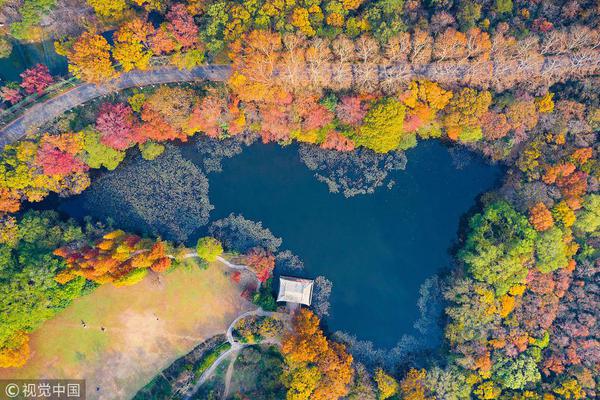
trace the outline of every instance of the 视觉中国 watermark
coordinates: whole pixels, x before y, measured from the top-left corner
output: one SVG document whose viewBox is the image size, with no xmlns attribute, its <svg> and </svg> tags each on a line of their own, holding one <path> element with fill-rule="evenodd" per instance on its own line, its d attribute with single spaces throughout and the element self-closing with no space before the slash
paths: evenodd
<svg viewBox="0 0 600 400">
<path fill-rule="evenodd" d="M 21 400 L 38 399 L 54 400 L 57 399 L 84 400 L 86 396 L 85 380 L 71 379 L 0 379 L 0 400 L 9 399 L 17 399 Z"/>
</svg>

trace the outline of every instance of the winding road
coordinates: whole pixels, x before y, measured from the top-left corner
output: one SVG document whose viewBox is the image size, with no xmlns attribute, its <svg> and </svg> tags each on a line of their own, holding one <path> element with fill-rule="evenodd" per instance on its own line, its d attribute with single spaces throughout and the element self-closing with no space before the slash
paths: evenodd
<svg viewBox="0 0 600 400">
<path fill-rule="evenodd" d="M 99 85 L 88 83 L 79 85 L 67 91 L 29 108 L 24 114 L 0 129 L 0 150 L 6 145 L 21 139 L 30 131 L 52 120 L 67 111 L 89 101 L 109 94 L 118 91 L 130 88 L 169 83 L 185 82 L 206 80 L 215 81 L 226 81 L 231 73 L 231 67 L 227 65 L 205 65 L 189 70 L 182 70 L 170 66 L 160 67 L 144 71 L 133 71 L 122 74 L 117 78 L 105 84 Z"/>
<path fill-rule="evenodd" d="M 246 317 L 253 316 L 267 317 L 278 316 L 284 319 L 290 316 L 277 312 L 268 312 L 259 308 L 239 315 L 230 325 L 226 333 L 227 341 L 231 344 L 231 348 L 220 355 L 210 367 L 201 375 L 192 389 L 187 394 L 186 399 L 190 399 L 199 389 L 214 373 L 216 369 L 222 362 L 233 354 L 235 356 L 232 362 L 234 362 L 240 350 L 248 346 L 254 345 L 254 343 L 243 343 L 236 341 L 233 335 L 233 330 L 239 321 Z M 277 343 L 276 341 L 268 340 L 260 343 Z M 229 379 L 225 384 L 227 393 L 229 388 Z M 231 379 L 231 372 L 229 371 L 229 377 Z"/>
</svg>

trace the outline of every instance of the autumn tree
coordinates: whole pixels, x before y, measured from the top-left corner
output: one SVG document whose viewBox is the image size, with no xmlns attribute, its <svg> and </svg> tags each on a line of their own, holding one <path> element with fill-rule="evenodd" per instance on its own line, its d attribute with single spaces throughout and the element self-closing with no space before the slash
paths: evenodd
<svg viewBox="0 0 600 400">
<path fill-rule="evenodd" d="M 42 94 L 46 88 L 53 83 L 53 79 L 49 72 L 48 67 L 42 64 L 38 64 L 32 68 L 26 69 L 23 73 L 19 74 L 22 79 L 21 86 L 27 94 L 34 94 L 32 93 Z"/>
<path fill-rule="evenodd" d="M 414 137 L 404 132 L 403 127 L 405 112 L 405 106 L 398 101 L 392 98 L 384 98 L 371 106 L 364 119 L 363 124 L 359 127 L 353 140 L 359 146 L 363 146 L 379 153 L 385 153 L 392 150 L 413 147 L 416 143 Z"/>
<path fill-rule="evenodd" d="M 84 32 L 74 43 L 71 50 L 66 54 L 69 62 L 69 71 L 77 77 L 83 80 L 94 83 L 100 83 L 109 80 L 115 76 L 115 70 L 112 64 L 110 53 L 110 45 L 103 36 L 90 32 Z"/>
<path fill-rule="evenodd" d="M 36 155 L 36 164 L 41 167 L 45 175 L 51 175 L 66 176 L 72 174 L 82 173 L 87 171 L 87 167 L 83 161 L 77 156 L 83 148 L 83 141 L 81 135 L 73 134 L 63 134 L 54 136 L 50 135 L 44 135 L 41 140 L 39 149 Z"/>
<path fill-rule="evenodd" d="M 79 276 L 101 284 L 110 282 L 117 286 L 133 285 L 143 279 L 150 269 L 156 272 L 163 272 L 171 266 L 171 258 L 166 254 L 167 246 L 166 242 L 148 240 L 118 230 L 106 234 L 92 246 L 72 247 L 62 247 L 55 250 L 54 254 L 65 259 L 68 268 L 57 275 L 56 281 L 62 284 L 69 282 Z"/>
<path fill-rule="evenodd" d="M 329 340 L 325 336 L 319 326 L 319 319 L 309 310 L 302 308 L 294 315 L 292 322 L 293 330 L 283 337 L 281 350 L 287 364 L 282 380 L 288 389 L 287 400 L 300 399 L 333 400 L 338 399 L 348 394 L 349 385 L 353 378 L 352 363 L 352 356 L 347 353 L 344 346 Z"/>
<path fill-rule="evenodd" d="M 138 139 L 135 134 L 134 125 L 134 118 L 132 110 L 129 106 L 123 103 L 103 103 L 100 108 L 96 121 L 96 129 L 100 134 L 102 143 L 116 150 L 125 150 L 135 144 Z"/>
<path fill-rule="evenodd" d="M 403 399 L 412 400 L 432 400 L 431 397 L 426 396 L 426 389 L 425 384 L 426 372 L 424 369 L 418 370 L 413 368 L 409 370 L 407 374 L 400 383 L 400 390 L 403 395 Z"/>
<path fill-rule="evenodd" d="M 533 226 L 537 231 L 544 231 L 552 227 L 554 222 L 553 219 L 552 214 L 545 205 L 543 202 L 539 202 L 530 209 L 530 215 L 529 220 Z"/>
<path fill-rule="evenodd" d="M 124 11 L 128 8 L 126 0 L 86 0 L 87 2 L 94 10 L 99 16 L 108 18 L 117 19 L 123 16 Z"/>
<path fill-rule="evenodd" d="M 256 247 L 251 249 L 245 257 L 245 263 L 253 270 L 257 277 L 260 282 L 264 282 L 271 277 L 273 269 L 275 268 L 275 257 L 265 249 L 260 247 Z"/>
<path fill-rule="evenodd" d="M 382 369 L 378 368 L 375 373 L 374 379 L 377 384 L 377 388 L 380 399 L 384 400 L 389 398 L 393 396 L 398 393 L 400 387 L 397 381 L 391 376 L 385 373 Z"/>
<path fill-rule="evenodd" d="M 125 23 L 113 34 L 114 42 L 114 47 L 112 53 L 115 60 L 120 63 L 124 71 L 129 71 L 133 69 L 137 69 L 144 70 L 148 69 L 150 60 L 153 54 L 150 48 L 150 39 L 154 31 L 152 24 L 140 18 L 136 18 Z"/>
<path fill-rule="evenodd" d="M 464 88 L 459 92 L 454 94 L 448 106 L 446 115 L 443 120 L 449 138 L 466 142 L 476 141 L 482 138 L 481 121 L 482 116 L 487 112 L 492 100 L 491 93 L 487 91 L 478 92 L 477 90 L 469 88 Z"/>
</svg>

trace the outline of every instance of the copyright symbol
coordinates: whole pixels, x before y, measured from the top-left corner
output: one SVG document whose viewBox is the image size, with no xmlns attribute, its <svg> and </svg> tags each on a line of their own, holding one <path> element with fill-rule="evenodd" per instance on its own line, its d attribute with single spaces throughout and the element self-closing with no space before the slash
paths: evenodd
<svg viewBox="0 0 600 400">
<path fill-rule="evenodd" d="M 19 394 L 19 387 L 17 384 L 13 383 L 10 383 L 6 385 L 5 390 L 5 394 L 10 398 L 14 398 L 18 396 Z"/>
</svg>

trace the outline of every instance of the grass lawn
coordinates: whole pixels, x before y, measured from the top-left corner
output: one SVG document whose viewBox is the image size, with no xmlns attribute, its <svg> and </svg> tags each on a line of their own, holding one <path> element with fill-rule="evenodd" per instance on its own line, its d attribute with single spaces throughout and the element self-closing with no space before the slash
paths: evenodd
<svg viewBox="0 0 600 400">
<path fill-rule="evenodd" d="M 181 268 L 161 276 L 159 281 L 154 274 L 135 286 L 118 288 L 108 285 L 102 286 L 88 296 L 78 299 L 62 313 L 40 326 L 31 336 L 31 358 L 25 366 L 19 369 L 0 369 L 0 379 L 13 378 L 86 378 L 87 399 L 129 399 L 158 373 L 178 358 L 187 353 L 199 343 L 219 333 L 223 333 L 239 313 L 251 307 L 240 296 L 242 288 L 225 275 L 226 267 L 214 263 L 206 270 Z"/>
</svg>

